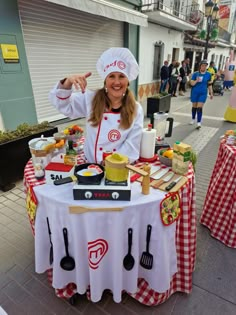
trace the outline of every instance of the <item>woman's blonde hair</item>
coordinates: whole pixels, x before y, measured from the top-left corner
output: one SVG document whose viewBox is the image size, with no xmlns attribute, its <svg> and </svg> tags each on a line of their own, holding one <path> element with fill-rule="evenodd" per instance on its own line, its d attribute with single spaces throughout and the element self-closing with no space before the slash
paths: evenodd
<svg viewBox="0 0 236 315">
<path fill-rule="evenodd" d="M 105 87 L 97 91 L 92 101 L 92 107 L 90 117 L 88 121 L 90 122 L 93 127 L 98 126 L 102 119 L 103 115 L 103 113 L 107 111 L 111 111 L 112 107 L 111 103 L 105 91 Z M 136 115 L 137 111 L 137 106 L 135 98 L 132 92 L 128 89 L 127 89 L 125 94 L 123 98 L 122 99 L 122 103 L 120 113 L 120 128 L 125 129 L 126 129 L 130 128 Z"/>
</svg>

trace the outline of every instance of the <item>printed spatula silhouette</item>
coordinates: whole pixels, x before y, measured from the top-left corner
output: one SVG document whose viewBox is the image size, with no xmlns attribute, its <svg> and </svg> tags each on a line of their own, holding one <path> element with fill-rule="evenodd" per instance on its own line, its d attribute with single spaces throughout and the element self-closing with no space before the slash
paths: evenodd
<svg viewBox="0 0 236 315">
<path fill-rule="evenodd" d="M 151 225 L 147 225 L 147 229 L 146 244 L 146 251 L 143 252 L 140 261 L 140 265 L 144 268 L 149 270 L 152 269 L 153 263 L 153 256 L 154 255 L 150 254 L 149 249 L 150 240 L 152 227 Z"/>
</svg>

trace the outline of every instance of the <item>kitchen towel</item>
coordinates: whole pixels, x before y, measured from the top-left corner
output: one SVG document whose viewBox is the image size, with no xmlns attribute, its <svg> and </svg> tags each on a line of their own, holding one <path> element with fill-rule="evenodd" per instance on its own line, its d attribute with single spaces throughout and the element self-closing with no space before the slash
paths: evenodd
<svg viewBox="0 0 236 315">
<path fill-rule="evenodd" d="M 143 158 L 149 159 L 153 157 L 154 156 L 155 148 L 156 130 L 154 129 L 149 130 L 148 128 L 144 128 L 142 133 L 141 146 L 140 153 L 140 157 Z"/>
</svg>

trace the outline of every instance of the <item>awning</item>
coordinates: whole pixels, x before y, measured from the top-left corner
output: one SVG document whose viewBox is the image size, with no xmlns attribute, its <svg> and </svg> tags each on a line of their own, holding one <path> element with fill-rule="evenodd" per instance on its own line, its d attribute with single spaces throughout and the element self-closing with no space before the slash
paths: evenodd
<svg viewBox="0 0 236 315">
<path fill-rule="evenodd" d="M 189 34 L 185 32 L 184 44 L 189 44 L 199 46 L 205 47 L 206 45 L 206 40 L 203 40 L 195 37 L 190 34 Z M 208 47 L 211 48 L 215 48 L 216 44 L 215 42 L 210 42 L 209 40 L 208 45 Z"/>
<path fill-rule="evenodd" d="M 110 19 L 126 22 L 132 24 L 143 26 L 148 26 L 148 16 L 138 11 L 127 8 L 104 0 L 44 0 L 46 1 L 72 8 L 78 10 L 97 15 L 103 16 Z"/>
</svg>

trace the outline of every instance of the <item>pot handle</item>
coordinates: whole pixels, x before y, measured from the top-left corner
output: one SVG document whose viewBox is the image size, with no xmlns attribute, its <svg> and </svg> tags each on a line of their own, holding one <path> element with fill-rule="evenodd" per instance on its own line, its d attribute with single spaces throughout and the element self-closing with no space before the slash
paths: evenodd
<svg viewBox="0 0 236 315">
<path fill-rule="evenodd" d="M 76 176 L 70 176 L 72 177 L 67 177 L 59 179 L 54 181 L 54 185 L 60 185 L 76 181 L 77 180 Z"/>
<path fill-rule="evenodd" d="M 171 117 L 169 117 L 165 120 L 168 121 L 169 121 L 169 126 L 168 131 L 165 135 L 165 137 L 171 137 L 172 135 L 173 125 L 174 119 Z"/>
</svg>

